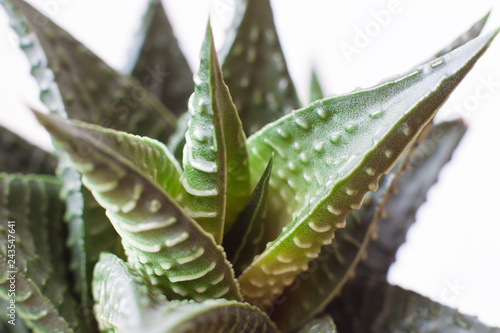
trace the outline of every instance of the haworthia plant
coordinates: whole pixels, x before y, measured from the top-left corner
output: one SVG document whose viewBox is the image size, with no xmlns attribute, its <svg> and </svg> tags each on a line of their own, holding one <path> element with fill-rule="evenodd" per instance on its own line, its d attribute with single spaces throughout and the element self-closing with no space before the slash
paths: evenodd
<svg viewBox="0 0 500 333">
<path fill-rule="evenodd" d="M 482 29 L 487 16 L 438 55 L 404 75 L 381 82 L 377 86 L 326 99 L 314 73 L 311 84 L 311 104 L 301 109 L 280 47 L 269 0 L 234 2 L 235 14 L 221 68 L 209 24 L 201 47 L 199 67 L 193 78 L 160 1 L 150 1 L 139 36 L 142 43 L 130 77 L 116 71 L 23 0 L 0 0 L 9 15 L 41 89 L 41 99 L 53 115 L 35 112 L 37 119 L 52 134 L 58 162 L 56 176 L 22 175 L 16 172 L 54 174 L 55 159 L 6 130 L 1 130 L 0 157 L 15 151 L 20 162 L 1 165 L 0 174 L 0 265 L 3 273 L 9 264 L 8 220 L 16 220 L 19 316 L 32 332 L 348 332 L 352 327 L 363 333 L 370 326 L 383 331 L 438 328 L 444 331 L 465 325 L 486 332 L 487 327 L 434 302 L 380 282 L 372 294 L 373 280 L 382 281 L 417 207 L 463 133 L 462 125 L 441 124 L 425 131 L 437 110 L 489 46 L 497 31 L 470 41 Z M 433 135 L 437 128 L 446 133 L 435 151 L 409 175 L 406 170 L 420 151 L 412 148 Z M 376 311 L 395 294 L 408 308 L 400 307 L 394 316 Z M 7 275 L 0 275 L 1 298 L 9 302 Z M 384 209 L 394 211 L 397 221 L 380 218 Z M 342 291 L 354 295 L 350 301 L 341 296 L 332 307 L 332 299 Z M 387 231 L 388 226 L 405 225 L 396 236 Z M 371 304 L 360 302 L 357 295 L 374 295 Z M 380 226 L 378 243 L 371 244 L 378 222 Z M 417 317 L 409 316 L 412 309 L 419 311 Z M 432 316 L 419 315 L 430 308 Z M 349 282 L 355 271 L 361 276 Z M 31 158 L 30 151 L 43 157 Z M 366 256 L 366 264 L 357 265 Z M 393 191 L 397 182 L 400 192 Z"/>
<path fill-rule="evenodd" d="M 376 87 L 318 101 L 278 120 L 251 136 L 248 141 L 251 169 L 254 175 L 260 175 L 264 169 L 271 152 L 275 152 L 273 175 L 270 182 L 270 204 L 267 211 L 268 231 L 269 243 L 266 249 L 242 274 L 239 279 L 244 295 L 249 302 L 257 304 L 268 301 L 282 292 L 284 287 L 291 284 L 295 276 L 306 269 L 308 262 L 318 256 L 322 245 L 331 243 L 335 230 L 345 226 L 345 217 L 352 210 L 359 208 L 365 193 L 378 188 L 378 177 L 390 169 L 407 146 L 427 123 L 484 51 L 497 32 L 474 40 L 464 46 L 411 71 L 402 77 L 382 83 Z M 312 162 L 322 157 L 322 163 Z"/>
</svg>

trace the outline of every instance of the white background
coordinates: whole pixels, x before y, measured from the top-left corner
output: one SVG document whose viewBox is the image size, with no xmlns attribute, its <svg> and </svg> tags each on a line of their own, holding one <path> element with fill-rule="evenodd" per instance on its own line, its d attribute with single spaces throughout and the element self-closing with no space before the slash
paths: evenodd
<svg viewBox="0 0 500 333">
<path fill-rule="evenodd" d="M 470 128 L 451 162 L 441 173 L 439 184 L 430 191 L 427 202 L 418 213 L 416 226 L 410 230 L 407 242 L 398 253 L 397 262 L 390 270 L 390 281 L 475 315 L 488 324 L 500 326 L 500 240 L 500 218 L 496 210 L 499 206 L 500 115 L 500 40 L 497 39 L 439 113 L 438 119 L 464 117 Z M 450 42 L 489 10 L 493 9 L 486 31 L 500 26 L 500 6 L 493 0 L 452 0 L 396 1 L 397 13 L 392 15 L 385 26 L 376 23 L 373 13 L 389 8 L 391 1 L 367 0 L 362 1 L 292 0 L 277 0 L 272 2 L 278 31 L 292 77 L 302 99 L 306 100 L 311 67 L 316 67 L 326 94 L 348 92 L 357 86 L 368 87 L 385 77 L 404 72 L 425 60 Z M 31 0 L 40 8 L 119 71 L 128 69 L 134 57 L 134 34 L 137 30 L 146 4 L 146 0 Z M 24 135 L 41 146 L 50 149 L 50 140 L 26 109 L 28 104 L 43 109 L 38 99 L 38 88 L 29 74 L 27 61 L 15 45 L 15 38 L 8 26 L 6 14 L 0 8 L 0 123 Z M 230 21 L 234 6 L 233 0 L 172 0 L 165 3 L 174 30 L 193 70 L 197 69 L 197 57 L 210 11 L 217 45 L 222 45 L 224 26 Z M 341 45 L 354 44 L 357 31 L 367 29 L 371 36 L 366 44 L 359 48 L 357 53 L 348 58 L 341 50 Z M 478 95 L 477 91 L 485 92 L 485 81 L 492 82 L 488 96 Z"/>
</svg>

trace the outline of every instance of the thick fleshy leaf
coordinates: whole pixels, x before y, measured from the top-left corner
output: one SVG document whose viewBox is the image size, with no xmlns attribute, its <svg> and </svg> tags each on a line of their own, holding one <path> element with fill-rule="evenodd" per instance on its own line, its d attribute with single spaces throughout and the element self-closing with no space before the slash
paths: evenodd
<svg viewBox="0 0 500 333">
<path fill-rule="evenodd" d="M 250 264 L 255 256 L 264 249 L 257 246 L 262 238 L 264 230 L 263 219 L 265 212 L 269 183 L 272 167 L 272 158 L 271 158 L 265 171 L 258 183 L 244 209 L 239 215 L 231 230 L 225 235 L 223 246 L 230 262 L 232 263 L 236 276 L 239 276 L 244 269 Z"/>
<path fill-rule="evenodd" d="M 16 134 L 3 127 L 0 126 L 0 172 L 12 173 L 19 172 L 27 174 L 32 173 L 45 174 L 54 175 L 57 163 L 56 158 L 47 152 L 34 145 L 33 145 Z"/>
<path fill-rule="evenodd" d="M 90 189 L 99 204 L 105 208 L 108 217 L 121 237 L 129 262 L 150 282 L 162 291 L 168 298 L 194 298 L 198 300 L 222 297 L 229 299 L 241 299 L 232 269 L 225 259 L 222 249 L 216 245 L 212 237 L 203 231 L 195 221 L 191 220 L 158 182 L 165 178 L 162 174 L 163 169 L 156 166 L 167 160 L 160 149 L 145 144 L 150 139 L 133 137 L 128 140 L 123 140 L 122 144 L 136 142 L 140 158 L 126 158 L 126 153 L 133 154 L 131 149 L 111 149 L 112 141 L 107 146 L 105 139 L 92 137 L 84 129 L 84 125 L 77 125 L 55 116 L 36 114 L 39 120 L 68 153 L 75 168 L 83 174 L 82 179 L 86 187 Z M 117 137 L 127 138 L 127 134 L 116 133 Z"/>
<path fill-rule="evenodd" d="M 54 100 L 53 90 L 59 90 L 69 117 L 111 128 L 154 138 L 166 143 L 169 135 L 174 131 L 176 118 L 169 110 L 135 79 L 117 72 L 56 24 L 22 0 L 1 0 L 11 19 L 11 25 L 19 36 L 21 49 L 26 53 L 32 67 L 32 74 L 38 82 L 41 90 L 41 99 L 50 110 L 59 109 L 61 101 Z"/>
<path fill-rule="evenodd" d="M 192 79 L 192 73 L 184 56 L 179 48 L 177 41 L 174 35 L 161 1 L 154 0 L 150 0 L 147 12 L 144 17 L 142 30 L 145 35 L 143 37 L 144 42 L 141 48 L 138 60 L 131 74 L 140 81 L 144 88 L 152 92 L 167 107 L 176 115 L 180 115 L 187 110 L 187 103 L 190 96 L 194 90 Z"/>
<path fill-rule="evenodd" d="M 323 98 L 325 96 L 322 90 L 317 74 L 315 70 L 313 70 L 311 74 L 310 88 L 309 93 L 309 99 L 310 103 Z"/>
<path fill-rule="evenodd" d="M 291 79 L 289 75 L 274 23 L 273 16 L 269 0 L 252 0 L 246 2 L 246 9 L 238 29 L 233 43 L 223 64 L 224 79 L 230 88 L 237 109 L 247 135 L 254 133 L 265 125 L 275 120 L 299 107 L 299 102 Z M 241 18 L 237 17 L 238 23 Z"/>
<path fill-rule="evenodd" d="M 92 316 L 92 300 L 90 296 L 90 284 L 93 268 L 101 251 L 111 252 L 123 256 L 121 240 L 106 215 L 104 209 L 97 203 L 92 195 L 86 188 L 82 187 L 79 174 L 74 172 L 65 157 L 61 157 L 58 174 L 63 180 L 62 197 L 66 200 L 68 207 L 66 215 L 70 231 L 68 243 L 72 250 L 72 260 L 71 265 L 77 280 L 77 292 L 82 296 L 82 306 L 88 317 Z M 153 175 L 153 179 L 172 196 L 177 195 L 180 189 L 180 166 L 161 143 L 151 139 L 134 136 L 95 126 L 76 123 L 74 127 L 75 135 L 81 134 L 93 137 L 99 144 L 104 146 L 125 158 L 131 160 L 149 174 Z M 85 154 L 92 148 L 81 142 L 78 147 L 80 153 Z"/>
<path fill-rule="evenodd" d="M 385 205 L 386 217 L 379 220 L 377 228 L 377 238 L 368 245 L 367 256 L 366 260 L 360 263 L 358 270 L 364 274 L 376 277 L 385 278 L 390 266 L 395 260 L 396 251 L 405 240 L 407 231 L 415 220 L 416 211 L 425 201 L 428 190 L 434 184 L 441 169 L 450 159 L 454 150 L 457 146 L 465 132 L 466 128 L 462 121 L 453 121 L 438 124 L 434 126 L 409 159 L 410 168 L 403 173 L 398 181 L 398 189 Z"/>
<path fill-rule="evenodd" d="M 15 276 L 15 292 L 16 308 L 27 325 L 38 332 L 53 332 L 57 330 L 66 332 L 82 331 L 84 327 L 91 333 L 92 329 L 85 324 L 79 316 L 77 303 L 70 293 L 67 277 L 65 254 L 65 233 L 63 221 L 64 204 L 59 198 L 60 183 L 55 177 L 12 174 L 0 174 L 0 257 L 0 297 L 9 301 L 10 277 Z"/>
<path fill-rule="evenodd" d="M 440 304 L 414 292 L 390 285 L 386 282 L 365 277 L 358 277 L 348 282 L 339 298 L 334 300 L 327 310 L 333 317 L 339 333 L 376 333 L 381 332 L 458 333 L 500 333 L 500 328 L 492 328 L 483 324 L 475 317 L 462 314 L 456 310 Z"/>
<path fill-rule="evenodd" d="M 331 244 L 323 246 L 318 257 L 310 262 L 307 271 L 298 275 L 292 285 L 286 288 L 279 299 L 269 311 L 271 317 L 279 326 L 283 332 L 289 332 L 295 329 L 323 310 L 334 297 L 339 294 L 344 284 L 353 274 L 358 264 L 366 255 L 366 249 L 375 232 L 377 222 L 383 213 L 383 208 L 387 200 L 392 194 L 396 180 L 405 167 L 408 157 L 405 155 L 391 172 L 383 178 L 377 191 L 368 193 L 361 208 L 352 212 L 347 216 L 345 228 L 336 231 L 334 240 Z"/>
<path fill-rule="evenodd" d="M 178 333 L 189 332 L 276 332 L 276 328 L 266 315 L 257 308 L 244 303 L 222 300 L 209 300 L 198 303 L 191 301 L 168 301 L 163 297 L 152 292 L 141 277 L 137 275 L 125 262 L 109 254 L 103 254 L 96 267 L 93 287 L 94 297 L 96 301 L 95 309 L 101 330 L 108 332 L 174 332 Z"/>
<path fill-rule="evenodd" d="M 209 23 L 200 54 L 200 67 L 194 78 L 195 82 L 195 92 L 190 99 L 189 106 L 190 118 L 183 155 L 184 172 L 182 182 L 184 188 L 181 201 L 189 215 L 193 218 L 208 232 L 213 235 L 217 243 L 221 243 L 224 230 L 228 230 L 245 204 L 251 192 L 246 138 L 228 89 L 223 80 L 213 41 L 210 24 Z"/>
<path fill-rule="evenodd" d="M 317 332 L 326 333 L 337 333 L 337 331 L 334 323 L 332 318 L 328 315 L 323 315 L 322 317 L 316 318 L 312 320 L 308 323 L 303 326 L 298 332 L 299 333 L 319 333 Z"/>
<path fill-rule="evenodd" d="M 378 178 L 392 167 L 408 145 L 432 118 L 437 110 L 484 52 L 498 31 L 474 40 L 460 48 L 423 66 L 418 67 L 406 75 L 383 82 L 375 87 L 318 101 L 269 125 L 249 138 L 250 161 L 253 180 L 261 176 L 271 152 L 275 153 L 273 172 L 270 182 L 269 202 L 266 219 L 273 222 L 265 235 L 268 242 L 266 249 L 240 276 L 239 281 L 247 301 L 264 306 L 286 286 L 292 283 L 296 275 L 308 269 L 308 262 L 319 255 L 321 246 L 331 242 L 336 229 L 344 227 L 346 215 L 352 210 L 359 208 L 366 192 L 377 188 Z"/>
</svg>

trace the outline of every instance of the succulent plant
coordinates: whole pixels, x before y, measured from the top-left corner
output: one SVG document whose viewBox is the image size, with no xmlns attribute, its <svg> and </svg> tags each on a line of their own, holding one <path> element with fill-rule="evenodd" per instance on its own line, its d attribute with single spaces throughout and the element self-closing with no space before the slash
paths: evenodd
<svg viewBox="0 0 500 333">
<path fill-rule="evenodd" d="M 38 120 L 52 135 L 57 157 L 47 154 L 6 129 L 0 127 L 0 224 L 0 291 L 4 331 L 63 332 L 336 332 L 343 332 L 430 331 L 451 332 L 500 332 L 445 306 L 386 282 L 387 271 L 426 192 L 466 131 L 462 121 L 431 124 L 436 112 L 489 46 L 498 30 L 478 38 L 487 16 L 424 64 L 372 87 L 337 96 L 324 97 L 316 78 L 311 81 L 312 103 L 302 107 L 287 69 L 275 29 L 269 0 L 239 2 L 228 53 L 220 65 L 209 22 L 201 49 L 199 70 L 193 75 L 177 44 L 161 2 L 152 1 L 144 18 L 144 41 L 137 63 L 130 76 L 117 72 L 63 30 L 23 0 L 1 0 L 41 89 L 41 100 L 53 114 L 35 113 Z M 10 305 L 15 304 L 15 317 L 9 317 Z M 420 143 L 433 139 L 434 149 Z M 418 166 L 411 160 L 422 155 Z"/>
</svg>

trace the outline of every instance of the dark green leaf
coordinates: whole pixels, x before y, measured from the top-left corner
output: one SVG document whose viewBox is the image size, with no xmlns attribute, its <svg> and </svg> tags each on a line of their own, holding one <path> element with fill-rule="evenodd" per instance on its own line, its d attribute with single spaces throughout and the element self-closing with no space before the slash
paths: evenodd
<svg viewBox="0 0 500 333">
<path fill-rule="evenodd" d="M 50 110 L 61 110 L 61 101 L 57 99 L 55 92 L 60 91 L 68 117 L 140 135 L 146 135 L 166 143 L 168 137 L 174 130 L 176 117 L 134 78 L 118 73 L 84 46 L 42 14 L 22 0 L 6 0 L 2 2 L 11 18 L 11 25 L 19 36 L 21 49 L 26 53 L 32 67 L 32 74 L 38 82 L 41 90 L 41 99 Z"/>
<path fill-rule="evenodd" d="M 222 249 L 216 245 L 213 238 L 202 230 L 196 222 L 190 219 L 178 205 L 160 185 L 161 181 L 171 175 L 171 168 L 165 168 L 165 161 L 175 159 L 165 156 L 159 147 L 160 143 L 148 144 L 149 139 L 136 137 L 117 132 L 113 136 L 123 138 L 122 145 L 130 147 L 135 141 L 138 155 L 134 156 L 134 150 L 125 148 L 121 151 L 112 148 L 119 144 L 111 141 L 107 145 L 105 139 L 98 140 L 87 132 L 89 128 L 112 134 L 112 130 L 99 129 L 97 126 L 79 125 L 55 116 L 36 114 L 39 120 L 62 146 L 70 157 L 75 168 L 83 174 L 82 181 L 92 192 L 97 201 L 106 209 L 107 215 L 121 237 L 129 262 L 150 282 L 158 288 L 169 298 L 194 298 L 198 300 L 222 297 L 229 299 L 241 299 L 232 269 L 225 259 Z"/>
<path fill-rule="evenodd" d="M 26 324 L 37 332 L 52 332 L 56 330 L 71 332 L 82 330 L 89 323 L 83 323 L 79 316 L 77 303 L 70 293 L 67 280 L 68 276 L 65 257 L 65 232 L 62 218 L 65 207 L 59 197 L 60 183 L 55 177 L 45 176 L 25 176 L 18 174 L 0 174 L 0 234 L 0 267 L 0 296 L 8 301 L 12 297 L 8 296 L 10 283 L 7 278 L 13 274 L 8 271 L 16 271 L 16 290 L 15 294 L 16 308 Z M 15 249 L 15 258 L 10 257 L 13 253 L 11 249 Z"/>
<path fill-rule="evenodd" d="M 238 278 L 247 301 L 253 304 L 267 303 L 293 281 L 296 275 L 308 269 L 308 262 L 319 255 L 321 246 L 331 242 L 336 229 L 344 227 L 346 215 L 352 210 L 358 209 L 366 192 L 377 188 L 379 177 L 393 166 L 405 149 L 431 119 L 441 105 L 488 47 L 498 31 L 495 31 L 423 66 L 419 67 L 402 77 L 386 81 L 375 87 L 318 101 L 269 125 L 249 138 L 250 162 L 253 180 L 261 176 L 271 152 L 275 152 L 273 172 L 270 182 L 269 200 L 266 218 L 270 227 L 266 232 L 264 241 L 270 241 L 265 250 Z"/>
<path fill-rule="evenodd" d="M 152 92 L 167 107 L 175 114 L 179 116 L 187 110 L 187 100 L 194 90 L 192 79 L 192 73 L 185 58 L 180 50 L 176 39 L 174 35 L 161 1 L 154 0 L 150 0 L 147 12 L 144 19 L 142 29 L 145 34 L 143 44 L 136 65 L 131 74 L 140 81 L 144 88 Z"/>
<path fill-rule="evenodd" d="M 499 333 L 500 329 L 489 327 L 483 324 L 475 317 L 462 314 L 456 310 L 435 302 L 412 291 L 405 290 L 397 286 L 393 286 L 384 281 L 363 277 L 359 277 L 348 282 L 341 296 L 328 307 L 327 311 L 332 314 L 338 329 L 339 333 L 367 333 L 390 332 L 449 333 Z"/>
<path fill-rule="evenodd" d="M 271 158 L 265 171 L 254 190 L 245 208 L 239 215 L 231 230 L 225 235 L 223 246 L 229 260 L 232 264 L 235 271 L 236 276 L 239 276 L 244 269 L 249 265 L 255 256 L 263 250 L 257 246 L 263 236 L 264 228 L 262 223 L 266 205 L 269 183 L 272 167 L 272 158 Z"/>
<path fill-rule="evenodd" d="M 45 151 L 33 145 L 14 133 L 5 128 L 0 126 L 0 172 L 14 173 L 19 172 L 27 174 L 30 173 L 54 174 L 57 163 L 56 158 Z"/>
<path fill-rule="evenodd" d="M 415 220 L 416 211 L 425 201 L 428 190 L 436 181 L 438 174 L 444 165 L 449 161 L 454 150 L 457 146 L 465 132 L 466 128 L 462 121 L 452 121 L 438 124 L 432 127 L 428 134 L 409 158 L 409 167 L 398 180 L 398 189 L 385 205 L 386 217 L 379 220 L 377 230 L 378 237 L 368 246 L 367 259 L 360 264 L 358 271 L 385 279 L 390 266 L 394 262 L 397 249 L 404 242 L 407 231 Z"/>
<path fill-rule="evenodd" d="M 292 81 L 288 72 L 285 60 L 278 38 L 269 0 L 246 1 L 246 9 L 235 38 L 223 65 L 224 78 L 229 87 L 247 135 L 254 133 L 268 123 L 275 120 L 299 107 L 298 99 Z"/>
</svg>

